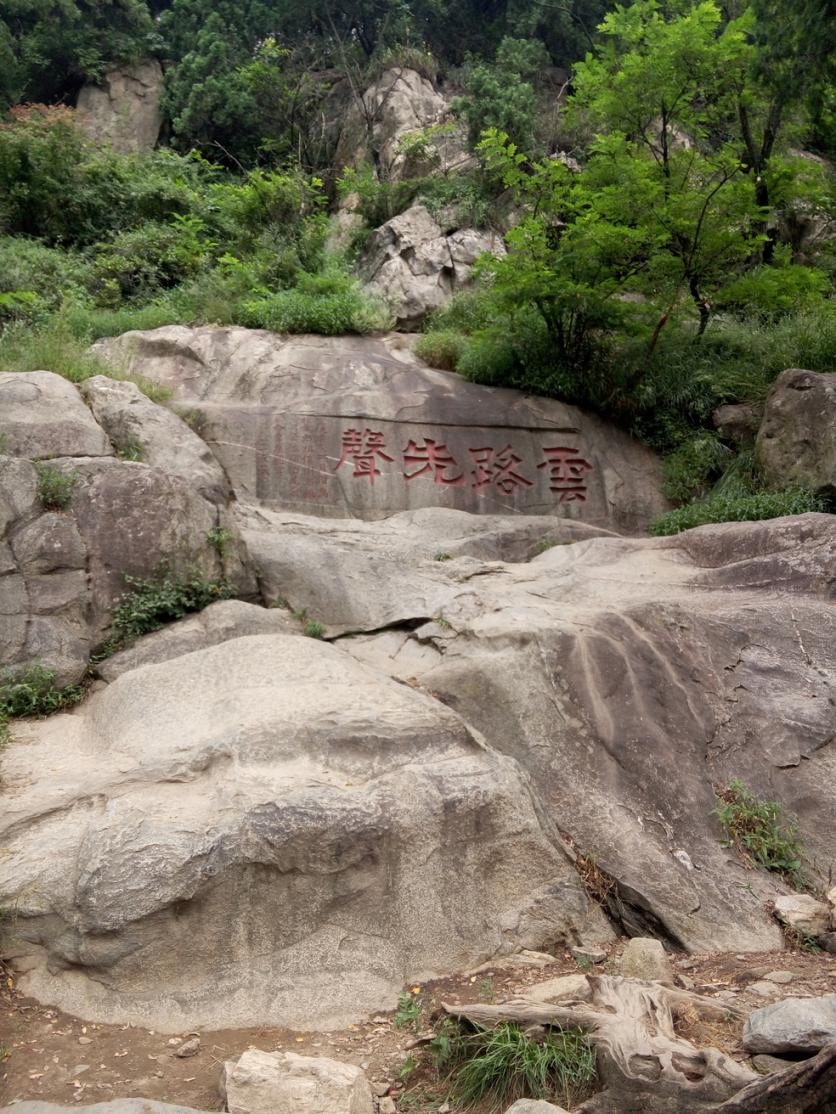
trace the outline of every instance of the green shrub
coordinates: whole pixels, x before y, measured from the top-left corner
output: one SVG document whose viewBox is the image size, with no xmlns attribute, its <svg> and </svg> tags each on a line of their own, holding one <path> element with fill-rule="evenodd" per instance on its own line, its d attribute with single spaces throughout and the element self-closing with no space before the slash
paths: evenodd
<svg viewBox="0 0 836 1114">
<path fill-rule="evenodd" d="M 649 533 L 656 536 L 672 535 L 704 524 L 737 521 L 754 521 L 813 512 L 825 512 L 829 509 L 823 498 L 801 488 L 791 488 L 778 492 L 763 492 L 738 496 L 721 494 L 713 495 L 703 501 L 689 504 L 659 516 L 650 523 Z"/>
<path fill-rule="evenodd" d="M 506 133 L 519 148 L 533 152 L 535 145 L 537 103 L 534 87 L 528 80 L 551 63 L 544 45 L 538 41 L 505 37 L 500 43 L 493 63 L 481 61 L 470 64 L 467 75 L 467 94 L 453 105 L 468 121 L 471 141 L 475 143 L 483 132 L 491 127 Z"/>
<path fill-rule="evenodd" d="M 779 874 L 793 887 L 800 889 L 803 885 L 800 871 L 803 849 L 798 837 L 797 823 L 786 818 L 780 802 L 760 799 L 741 779 L 732 779 L 726 786 L 715 790 L 719 803 L 715 812 L 728 837 L 728 846 L 733 846 L 753 864 Z"/>
<path fill-rule="evenodd" d="M 92 279 L 89 263 L 80 253 L 64 249 L 49 247 L 37 240 L 23 237 L 1 236 L 0 241 L 0 292 L 25 291 L 37 296 L 39 306 L 47 310 L 57 309 L 65 300 L 85 298 Z"/>
<path fill-rule="evenodd" d="M 397 1009 L 395 1015 L 395 1024 L 397 1028 L 406 1028 L 417 1029 L 421 1018 L 421 998 L 408 991 L 403 991 L 399 994 Z"/>
<path fill-rule="evenodd" d="M 111 622 L 111 637 L 106 647 L 106 652 L 112 652 L 124 645 L 171 622 L 181 619 L 188 613 L 201 610 L 211 603 L 231 596 L 232 588 L 226 580 L 210 580 L 195 572 L 181 579 L 162 569 L 156 577 L 146 580 L 130 576 L 124 578 L 131 591 L 123 595 L 114 610 Z"/>
<path fill-rule="evenodd" d="M 696 495 L 704 495 L 720 477 L 732 458 L 732 450 L 722 443 L 716 433 L 704 430 L 675 450 L 664 462 L 664 495 L 675 502 L 684 502 L 691 499 Z"/>
<path fill-rule="evenodd" d="M 65 510 L 70 506 L 78 476 L 76 472 L 63 472 L 56 468 L 42 463 L 35 464 L 38 481 L 38 497 L 41 507 L 46 510 Z"/>
<path fill-rule="evenodd" d="M 83 698 L 83 689 L 81 685 L 56 686 L 56 672 L 36 663 L 19 672 L 11 668 L 4 670 L 0 678 L 0 721 L 21 717 L 43 717 L 78 703 Z"/>
<path fill-rule="evenodd" d="M 829 291 L 828 276 L 820 270 L 796 264 L 791 266 L 788 260 L 785 266 L 761 266 L 738 278 L 720 291 L 716 301 L 718 309 L 724 309 L 745 316 L 756 315 L 766 320 L 772 320 L 785 315 L 802 311 L 816 311 L 826 306 L 826 301 Z"/>
<path fill-rule="evenodd" d="M 456 372 L 459 360 L 468 342 L 465 336 L 452 330 L 433 330 L 419 336 L 415 345 L 415 354 L 432 367 Z"/>
<path fill-rule="evenodd" d="M 93 278 L 97 299 L 103 305 L 117 306 L 123 300 L 147 300 L 161 290 L 176 286 L 196 274 L 205 263 L 211 243 L 205 239 L 203 222 L 197 217 L 176 216 L 171 223 L 149 222 L 119 233 L 109 242 L 98 245 L 93 267 Z"/>
<path fill-rule="evenodd" d="M 448 1073 L 452 1099 L 464 1109 L 481 1102 L 488 1102 L 490 1110 L 504 1110 L 517 1099 L 526 1097 L 552 1101 L 571 1108 L 592 1089 L 596 1076 L 595 1053 L 585 1033 L 578 1029 L 549 1028 L 542 1038 L 529 1036 L 513 1023 L 502 1023 L 491 1029 L 466 1030 L 463 1025 L 448 1020 L 442 1025 L 429 1048 L 438 1070 Z"/>
<path fill-rule="evenodd" d="M 243 323 L 252 327 L 263 328 L 282 333 L 314 333 L 328 335 L 374 332 L 386 328 L 392 317 L 386 309 L 363 292 L 358 282 L 346 274 L 332 272 L 322 275 L 301 275 L 297 288 L 274 294 L 246 303 L 243 308 Z"/>
<path fill-rule="evenodd" d="M 363 164 L 357 168 L 346 168 L 337 184 L 339 195 L 344 198 L 355 193 L 358 199 L 358 211 L 371 228 L 378 227 L 407 209 L 413 203 L 422 181 L 408 178 L 395 181 L 380 181 L 370 164 Z"/>
<path fill-rule="evenodd" d="M 303 633 L 308 637 L 316 639 L 321 639 L 324 637 L 326 629 L 322 623 L 315 621 L 308 621 L 305 625 Z"/>
</svg>

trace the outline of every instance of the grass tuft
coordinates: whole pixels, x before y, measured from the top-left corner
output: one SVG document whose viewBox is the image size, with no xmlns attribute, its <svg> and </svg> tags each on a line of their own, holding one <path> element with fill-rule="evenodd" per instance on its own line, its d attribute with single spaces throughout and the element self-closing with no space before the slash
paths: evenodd
<svg viewBox="0 0 836 1114">
<path fill-rule="evenodd" d="M 750 864 L 778 874 L 795 889 L 803 889 L 803 883 L 800 870 L 803 850 L 795 821 L 786 819 L 783 806 L 780 802 L 761 799 L 740 779 L 733 779 L 724 787 L 716 787 L 715 792 L 719 802 L 715 812 L 728 837 L 727 846 L 734 846 Z"/>
</svg>

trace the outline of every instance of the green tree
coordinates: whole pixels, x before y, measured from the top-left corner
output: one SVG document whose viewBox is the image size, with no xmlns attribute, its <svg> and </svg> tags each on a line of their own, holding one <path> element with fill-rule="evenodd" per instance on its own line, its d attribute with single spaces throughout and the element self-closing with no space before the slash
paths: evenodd
<svg viewBox="0 0 836 1114">
<path fill-rule="evenodd" d="M 73 94 L 84 80 L 98 80 L 111 65 L 136 60 L 159 46 L 153 21 L 144 0 L 4 0 L 0 14 L 0 94 L 5 100 L 4 108 L 20 101 L 52 102 Z"/>
</svg>

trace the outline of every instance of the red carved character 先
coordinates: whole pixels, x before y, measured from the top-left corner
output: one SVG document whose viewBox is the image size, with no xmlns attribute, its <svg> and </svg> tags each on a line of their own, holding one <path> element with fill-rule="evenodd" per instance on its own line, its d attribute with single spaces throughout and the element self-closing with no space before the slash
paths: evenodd
<svg viewBox="0 0 836 1114">
<path fill-rule="evenodd" d="M 477 489 L 493 484 L 505 494 L 511 494 L 516 487 L 532 487 L 532 482 L 516 471 L 516 466 L 522 463 L 522 458 L 517 455 L 510 444 L 497 452 L 491 447 L 468 449 L 474 459 L 474 468 L 470 474 L 474 477 L 473 487 Z"/>
<path fill-rule="evenodd" d="M 341 455 L 335 470 L 339 469 L 345 462 L 353 465 L 353 477 L 368 477 L 373 484 L 375 477 L 382 474 L 377 465 L 378 459 L 393 463 L 393 458 L 385 453 L 384 434 L 367 428 L 361 431 L 357 429 L 351 428 L 343 432 L 342 438 Z"/>
<path fill-rule="evenodd" d="M 579 449 L 567 446 L 543 447 L 547 460 L 538 465 L 538 469 L 549 468 L 550 490 L 560 494 L 559 502 L 586 501 L 586 474 L 592 470 L 592 465 L 579 455 Z"/>
<path fill-rule="evenodd" d="M 459 485 L 465 482 L 463 473 L 453 476 L 444 475 L 448 468 L 454 469 L 459 466 L 445 444 L 441 444 L 430 438 L 423 438 L 423 445 L 419 446 L 414 439 L 410 439 L 404 451 L 404 466 L 419 465 L 421 466 L 411 473 L 404 470 L 403 474 L 406 480 L 411 480 L 431 472 L 434 484 Z"/>
</svg>

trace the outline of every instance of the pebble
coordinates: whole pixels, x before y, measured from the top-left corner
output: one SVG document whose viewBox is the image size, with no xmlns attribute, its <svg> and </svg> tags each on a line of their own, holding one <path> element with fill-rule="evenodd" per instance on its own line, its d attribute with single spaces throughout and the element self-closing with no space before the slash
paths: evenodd
<svg viewBox="0 0 836 1114">
<path fill-rule="evenodd" d="M 379 1106 L 379 1114 L 397 1114 L 397 1107 L 393 1099 L 389 1097 L 384 1097 L 380 1099 Z"/>
<path fill-rule="evenodd" d="M 93 1038 L 91 1038 L 86 1036 L 82 1036 L 78 1038 L 78 1043 L 82 1045 L 87 1045 L 93 1043 Z"/>
<path fill-rule="evenodd" d="M 769 973 L 764 976 L 765 980 L 775 984 L 787 984 L 795 980 L 796 976 L 795 973 L 783 970 L 777 970 Z"/>
<path fill-rule="evenodd" d="M 747 989 L 751 992 L 765 998 L 770 998 L 779 993 L 778 988 L 774 982 L 770 982 L 763 979 L 750 984 Z"/>
<path fill-rule="evenodd" d="M 180 1058 L 185 1058 L 195 1055 L 200 1051 L 201 1043 L 198 1036 L 184 1042 L 175 1050 L 174 1055 Z"/>
<path fill-rule="evenodd" d="M 603 963 L 607 957 L 606 951 L 600 948 L 590 947 L 573 947 L 571 950 L 573 957 L 582 961 L 585 959 L 592 963 Z"/>
</svg>

